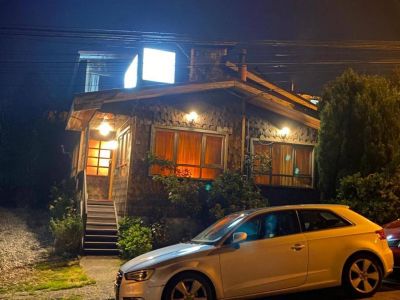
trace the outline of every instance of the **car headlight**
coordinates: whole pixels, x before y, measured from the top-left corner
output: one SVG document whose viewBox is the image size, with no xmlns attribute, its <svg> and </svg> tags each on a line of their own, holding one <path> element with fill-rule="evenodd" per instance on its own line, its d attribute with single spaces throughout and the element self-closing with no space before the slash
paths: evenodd
<svg viewBox="0 0 400 300">
<path fill-rule="evenodd" d="M 147 270 L 142 270 L 130 272 L 125 273 L 124 275 L 126 280 L 130 280 L 139 281 L 139 282 L 149 280 L 152 275 L 154 272 L 154 270 L 150 269 L 145 269 Z"/>
</svg>

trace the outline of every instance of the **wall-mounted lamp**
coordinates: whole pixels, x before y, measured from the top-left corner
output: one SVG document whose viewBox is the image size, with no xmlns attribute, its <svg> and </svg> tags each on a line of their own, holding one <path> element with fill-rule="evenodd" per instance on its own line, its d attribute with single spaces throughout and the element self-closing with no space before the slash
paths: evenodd
<svg viewBox="0 0 400 300">
<path fill-rule="evenodd" d="M 291 130 L 287 127 L 283 127 L 283 128 L 279 130 L 279 134 L 281 138 L 285 138 L 289 135 L 290 131 Z"/>
<path fill-rule="evenodd" d="M 197 120 L 198 116 L 198 114 L 194 111 L 190 112 L 190 113 L 186 115 L 186 119 L 190 122 L 195 122 Z"/>
<path fill-rule="evenodd" d="M 99 125 L 98 129 L 101 135 L 106 136 L 112 131 L 112 127 L 111 126 L 108 122 L 104 121 Z"/>
</svg>

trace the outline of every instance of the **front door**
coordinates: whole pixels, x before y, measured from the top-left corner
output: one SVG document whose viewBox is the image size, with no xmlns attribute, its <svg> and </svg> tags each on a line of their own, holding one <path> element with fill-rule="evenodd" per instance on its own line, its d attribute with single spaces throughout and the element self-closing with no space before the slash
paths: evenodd
<svg viewBox="0 0 400 300">
<path fill-rule="evenodd" d="M 308 250 L 305 237 L 300 231 L 299 225 L 295 211 L 287 210 L 286 211 L 274 212 L 252 218 L 237 228 L 234 232 L 246 232 L 248 237 L 247 240 L 239 244 L 240 248 L 236 249 L 229 245 L 225 245 L 226 251 L 222 251 L 220 255 L 220 261 L 224 293 L 224 297 L 235 297 L 268 292 L 283 289 L 299 286 L 305 282 L 307 274 L 308 254 Z"/>
<path fill-rule="evenodd" d="M 110 177 L 110 169 L 111 171 L 113 153 L 114 143 L 113 141 L 104 141 L 93 139 L 89 139 L 88 148 L 88 153 L 86 166 L 87 182 L 88 193 L 90 199 L 109 199 Z"/>
</svg>

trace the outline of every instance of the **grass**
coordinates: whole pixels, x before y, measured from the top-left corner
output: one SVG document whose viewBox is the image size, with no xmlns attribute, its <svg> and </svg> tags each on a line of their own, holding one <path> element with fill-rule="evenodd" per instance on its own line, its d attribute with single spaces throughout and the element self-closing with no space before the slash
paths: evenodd
<svg viewBox="0 0 400 300">
<path fill-rule="evenodd" d="M 95 283 L 95 281 L 87 276 L 79 265 L 78 260 L 67 261 L 54 261 L 42 263 L 35 266 L 33 272 L 29 277 L 24 279 L 19 282 L 5 286 L 0 287 L 0 294 L 19 292 L 26 292 L 31 293 L 42 290 L 51 291 L 81 287 Z M 67 298 L 70 299 L 80 299 L 78 298 Z"/>
</svg>

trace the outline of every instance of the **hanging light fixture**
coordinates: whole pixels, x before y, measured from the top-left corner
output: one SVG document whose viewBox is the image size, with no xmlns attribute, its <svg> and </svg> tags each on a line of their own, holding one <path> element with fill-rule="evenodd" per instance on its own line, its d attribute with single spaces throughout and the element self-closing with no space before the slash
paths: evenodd
<svg viewBox="0 0 400 300">
<path fill-rule="evenodd" d="M 112 127 L 111 126 L 108 122 L 104 120 L 99 126 L 98 129 L 101 135 L 106 136 L 112 131 Z"/>
</svg>

